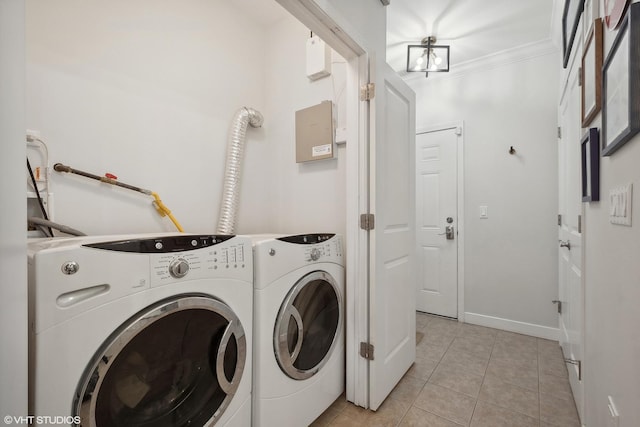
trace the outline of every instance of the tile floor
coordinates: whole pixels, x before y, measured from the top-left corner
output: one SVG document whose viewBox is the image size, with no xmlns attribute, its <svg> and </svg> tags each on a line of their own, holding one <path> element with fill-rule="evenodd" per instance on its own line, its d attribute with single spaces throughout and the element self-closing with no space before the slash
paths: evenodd
<svg viewBox="0 0 640 427">
<path fill-rule="evenodd" d="M 337 427 L 361 426 L 478 427 L 581 427 L 568 381 L 567 372 L 558 342 L 458 322 L 453 320 L 417 313 L 417 349 L 415 363 L 376 412 L 357 407 L 341 397 L 313 423 L 312 427 L 326 426 Z"/>
</svg>

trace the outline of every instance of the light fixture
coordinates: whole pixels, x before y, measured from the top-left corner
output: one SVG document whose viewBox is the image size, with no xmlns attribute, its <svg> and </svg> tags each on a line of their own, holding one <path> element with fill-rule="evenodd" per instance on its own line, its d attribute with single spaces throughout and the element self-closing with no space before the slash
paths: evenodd
<svg viewBox="0 0 640 427">
<path fill-rule="evenodd" d="M 424 72 L 427 78 L 429 72 L 449 72 L 449 53 L 450 47 L 445 45 L 435 45 L 436 41 L 435 35 L 423 38 L 420 45 L 409 45 L 407 53 L 407 72 Z"/>
</svg>

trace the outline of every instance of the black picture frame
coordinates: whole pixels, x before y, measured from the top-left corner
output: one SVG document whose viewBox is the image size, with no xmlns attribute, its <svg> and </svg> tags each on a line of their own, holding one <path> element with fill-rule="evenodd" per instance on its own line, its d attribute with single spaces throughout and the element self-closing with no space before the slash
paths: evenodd
<svg viewBox="0 0 640 427">
<path fill-rule="evenodd" d="M 602 76 L 602 156 L 610 156 L 640 131 L 640 3 L 633 3 L 628 7 L 627 14 L 618 30 L 616 37 L 603 65 Z M 627 90 L 625 103 L 625 97 L 619 94 Z M 615 88 L 609 86 L 615 84 Z"/>
<path fill-rule="evenodd" d="M 584 8 L 584 0 L 565 0 L 562 21 L 562 36 L 563 58 L 563 68 L 567 67 L 571 53 L 571 50 L 575 40 L 579 21 Z"/>
<path fill-rule="evenodd" d="M 600 200 L 599 182 L 600 168 L 599 132 L 597 128 L 589 128 L 581 141 L 582 175 L 582 202 L 592 202 Z"/>
</svg>

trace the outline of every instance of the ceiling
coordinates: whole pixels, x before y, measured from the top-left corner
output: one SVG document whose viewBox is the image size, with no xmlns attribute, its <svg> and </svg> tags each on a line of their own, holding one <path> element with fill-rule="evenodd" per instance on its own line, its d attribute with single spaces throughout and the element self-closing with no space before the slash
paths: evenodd
<svg viewBox="0 0 640 427">
<path fill-rule="evenodd" d="M 451 70 L 460 64 L 500 52 L 551 38 L 553 13 L 557 0 L 392 0 L 387 8 L 387 62 L 402 75 L 406 75 L 406 64 L 407 44 L 419 44 L 425 36 L 436 35 L 438 44 L 450 45 Z"/>
<path fill-rule="evenodd" d="M 401 75 L 406 76 L 406 63 L 407 45 L 418 44 L 427 35 L 436 35 L 439 44 L 451 45 L 451 70 L 460 65 L 483 57 L 537 42 L 550 39 L 554 30 L 552 26 L 554 12 L 562 0 L 391 0 L 387 8 L 387 62 Z M 274 0 L 234 0 L 233 4 L 261 25 L 271 26 L 289 13 Z M 419 73 L 410 73 L 413 77 Z"/>
<path fill-rule="evenodd" d="M 231 3 L 236 7 L 240 9 L 249 16 L 256 22 L 264 26 L 271 26 L 279 20 L 289 15 L 288 12 L 279 4 L 274 0 L 235 0 Z"/>
</svg>

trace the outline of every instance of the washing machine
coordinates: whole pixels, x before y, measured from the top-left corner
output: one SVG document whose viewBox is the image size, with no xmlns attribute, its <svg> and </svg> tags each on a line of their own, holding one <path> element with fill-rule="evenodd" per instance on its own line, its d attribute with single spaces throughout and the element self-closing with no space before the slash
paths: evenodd
<svg viewBox="0 0 640 427">
<path fill-rule="evenodd" d="M 344 302 L 345 276 L 342 236 L 333 234 L 307 234 L 286 236 L 252 236 L 254 256 L 254 352 L 253 425 L 257 427 L 297 427 L 309 425 L 343 393 L 345 384 Z"/>
<path fill-rule="evenodd" d="M 235 236 L 167 234 L 40 239 L 29 243 L 30 358 L 29 409 L 36 425 L 71 425 L 103 427 L 168 426 L 251 426 L 253 271 L 251 239 Z"/>
</svg>

